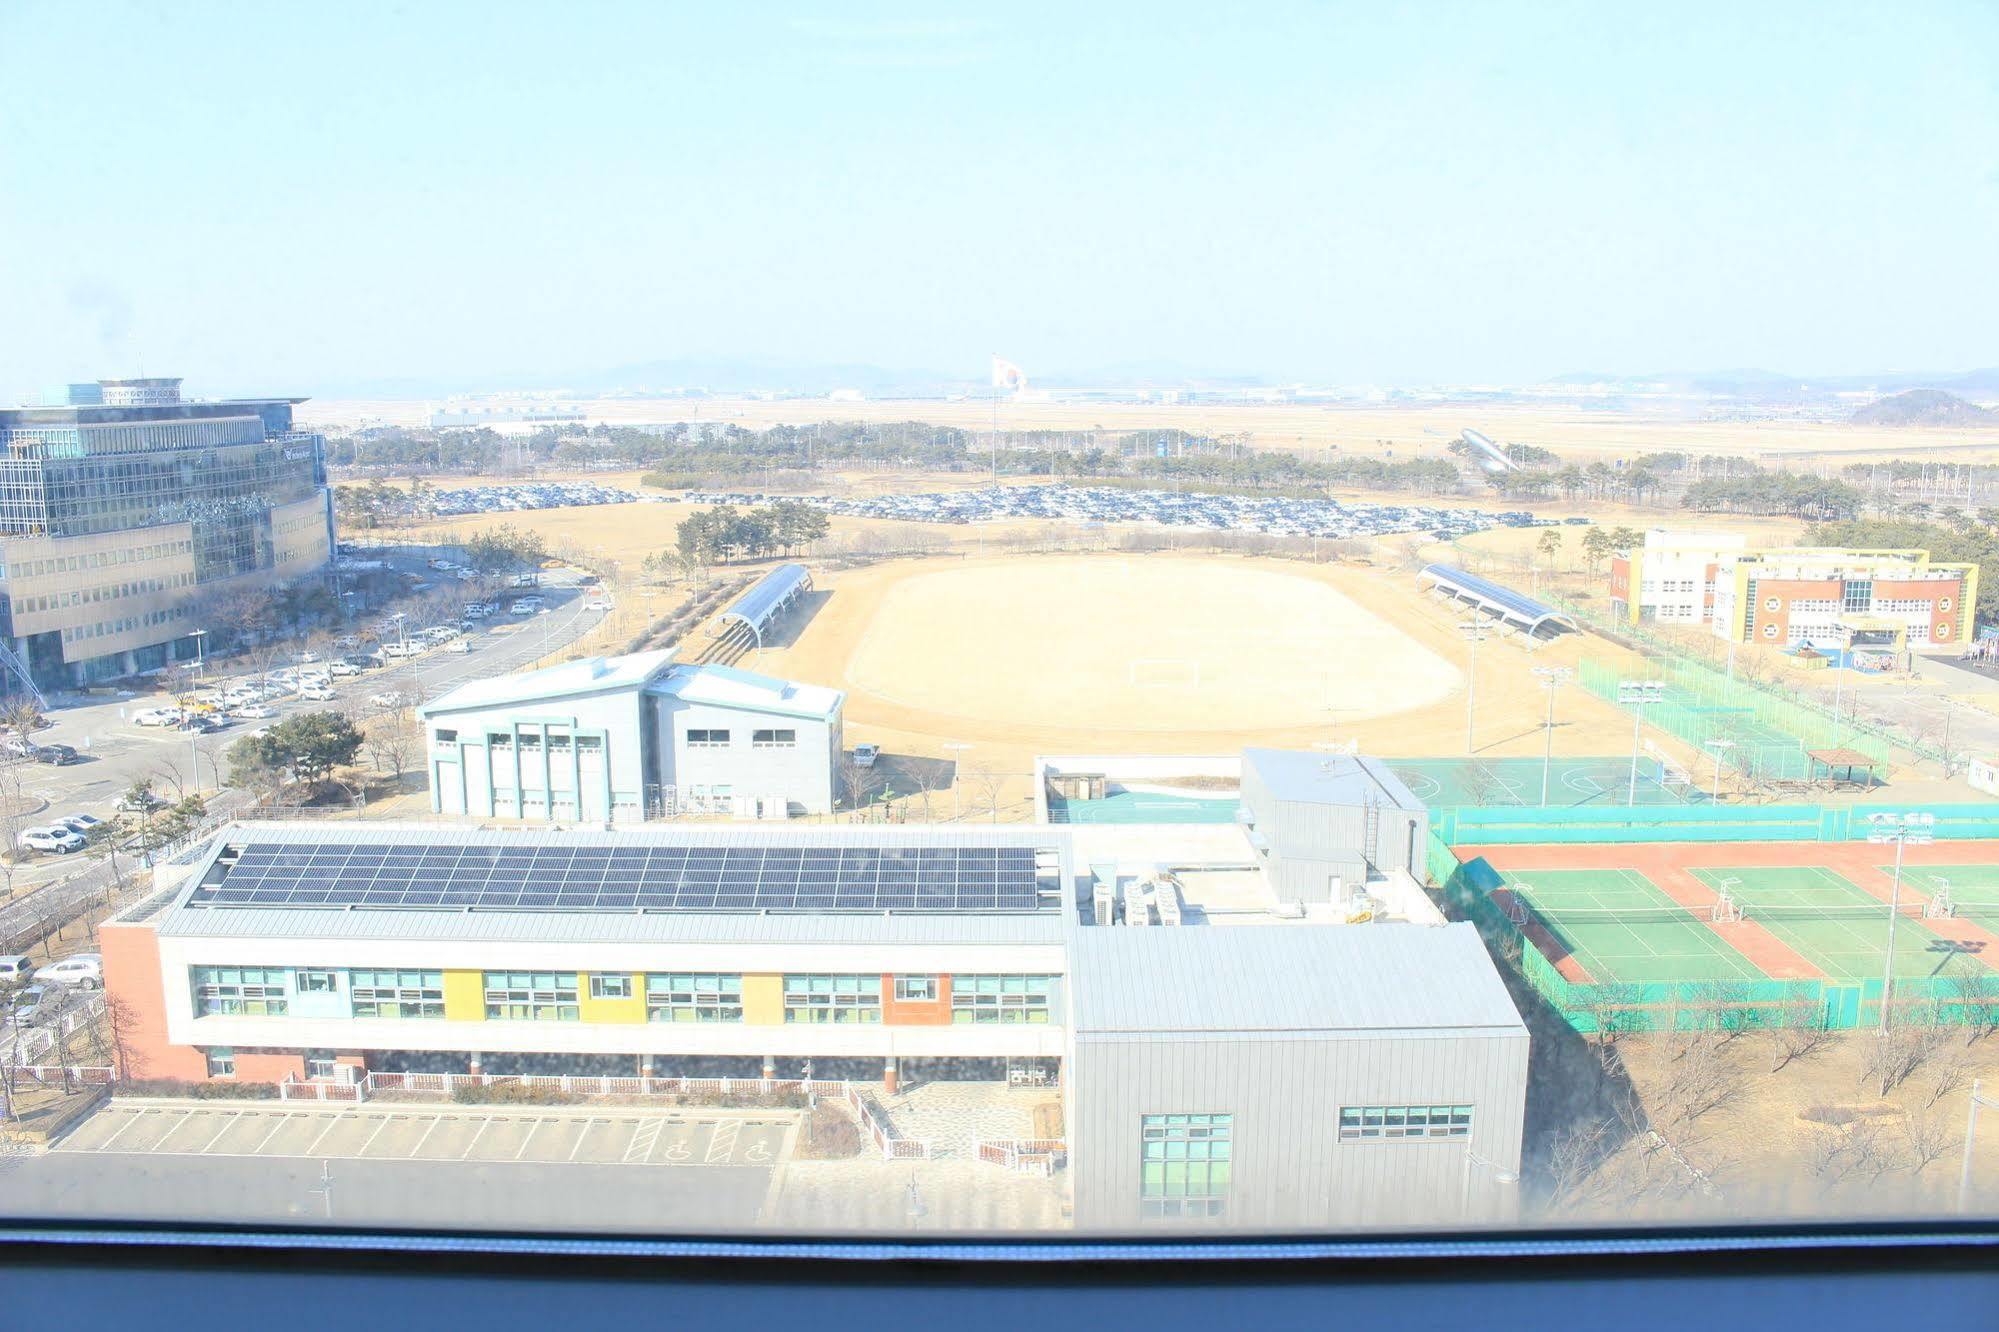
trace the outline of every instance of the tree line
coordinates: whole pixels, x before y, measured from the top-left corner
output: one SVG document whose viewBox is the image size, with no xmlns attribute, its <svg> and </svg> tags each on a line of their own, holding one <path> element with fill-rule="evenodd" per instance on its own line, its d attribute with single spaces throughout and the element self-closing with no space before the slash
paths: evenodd
<svg viewBox="0 0 1999 1332">
<path fill-rule="evenodd" d="M 677 525 L 673 552 L 660 552 L 648 558 L 643 567 L 648 574 L 659 575 L 677 566 L 704 567 L 717 563 L 728 563 L 739 557 L 755 559 L 780 551 L 787 554 L 826 535 L 830 523 L 823 511 L 801 502 L 788 500 L 742 511 L 727 505 L 688 516 Z"/>
</svg>

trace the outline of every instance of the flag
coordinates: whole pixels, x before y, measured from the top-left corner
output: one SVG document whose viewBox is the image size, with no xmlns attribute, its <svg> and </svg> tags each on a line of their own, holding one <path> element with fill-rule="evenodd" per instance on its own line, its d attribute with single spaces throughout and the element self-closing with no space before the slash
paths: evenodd
<svg viewBox="0 0 1999 1332">
<path fill-rule="evenodd" d="M 1010 389 L 1018 391 L 1026 387 L 1027 379 L 1023 371 L 1016 365 L 995 354 L 992 358 L 992 367 L 991 382 L 993 387 Z"/>
</svg>

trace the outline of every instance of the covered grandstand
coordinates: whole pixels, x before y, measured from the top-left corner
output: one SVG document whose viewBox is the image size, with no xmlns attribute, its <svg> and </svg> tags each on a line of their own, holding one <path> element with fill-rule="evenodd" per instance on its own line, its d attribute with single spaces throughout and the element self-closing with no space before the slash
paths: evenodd
<svg viewBox="0 0 1999 1332">
<path fill-rule="evenodd" d="M 1580 627 L 1573 618 L 1531 597 L 1480 576 L 1449 565 L 1429 564 L 1418 574 L 1419 582 L 1427 581 L 1432 590 L 1458 603 L 1469 605 L 1505 626 L 1516 630 L 1531 642 L 1547 641 L 1565 632 L 1580 632 Z"/>
<path fill-rule="evenodd" d="M 762 650 L 766 630 L 813 588 L 813 579 L 805 565 L 787 562 L 773 569 L 746 590 L 718 615 L 714 624 L 715 642 L 701 657 L 705 661 L 730 663 L 752 648 Z"/>
</svg>

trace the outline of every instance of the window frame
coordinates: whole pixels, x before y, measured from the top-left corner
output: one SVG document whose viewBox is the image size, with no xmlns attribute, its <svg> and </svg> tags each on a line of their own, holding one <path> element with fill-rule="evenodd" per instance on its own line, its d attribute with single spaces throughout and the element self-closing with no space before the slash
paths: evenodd
<svg viewBox="0 0 1999 1332">
<path fill-rule="evenodd" d="M 1140 1214 L 1148 1219 L 1213 1219 L 1225 1215 L 1233 1186 L 1233 1111 L 1143 1113 L 1140 1117 L 1139 1192 Z M 1180 1179 L 1171 1179 L 1174 1165 L 1180 1166 Z"/>
<path fill-rule="evenodd" d="M 1338 1140 L 1343 1143 L 1407 1142 L 1417 1141 L 1469 1143 L 1475 1124 L 1475 1105 L 1469 1103 L 1428 1102 L 1404 1104 L 1341 1105 L 1334 1119 Z M 1420 1114 L 1421 1124 L 1412 1123 L 1412 1117 Z"/>
<path fill-rule="evenodd" d="M 594 1000 L 629 1000 L 636 993 L 633 974 L 627 973 L 589 973 L 589 995 Z M 612 988 L 621 986 L 621 992 Z"/>
</svg>

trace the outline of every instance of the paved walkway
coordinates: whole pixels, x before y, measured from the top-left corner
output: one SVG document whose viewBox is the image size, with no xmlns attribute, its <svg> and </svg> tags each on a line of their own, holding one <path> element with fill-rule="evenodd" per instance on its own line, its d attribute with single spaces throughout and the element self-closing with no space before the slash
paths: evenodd
<svg viewBox="0 0 1999 1332">
<path fill-rule="evenodd" d="M 1060 1101 L 1060 1090 L 1055 1088 L 1016 1088 L 994 1083 L 937 1081 L 923 1083 L 892 1096 L 878 1098 L 900 1136 L 929 1140 L 934 1158 L 954 1160 L 975 1160 L 974 1144 L 981 1139 L 1017 1140 L 1033 1137 L 1033 1106 Z"/>
</svg>

